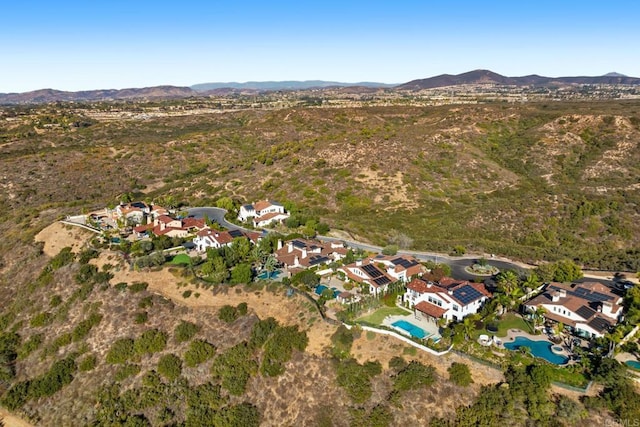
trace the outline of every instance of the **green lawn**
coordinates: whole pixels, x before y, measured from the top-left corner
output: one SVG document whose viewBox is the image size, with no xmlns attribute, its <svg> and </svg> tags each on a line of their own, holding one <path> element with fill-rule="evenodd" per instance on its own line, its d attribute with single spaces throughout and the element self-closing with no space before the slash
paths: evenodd
<svg viewBox="0 0 640 427">
<path fill-rule="evenodd" d="M 172 259 L 170 263 L 176 265 L 190 265 L 191 263 L 191 259 L 188 255 L 184 254 L 178 254 Z"/>
<path fill-rule="evenodd" d="M 497 321 L 498 325 L 498 331 L 495 335 L 502 337 L 506 337 L 508 329 L 518 329 L 522 330 L 526 332 L 532 332 L 530 327 L 521 317 L 517 316 L 513 313 L 505 314 L 501 320 Z"/>
<path fill-rule="evenodd" d="M 361 321 L 366 322 L 371 324 L 380 325 L 386 316 L 391 315 L 407 315 L 411 314 L 411 312 L 398 307 L 382 307 L 373 313 L 369 315 L 358 318 L 357 321 Z"/>
</svg>

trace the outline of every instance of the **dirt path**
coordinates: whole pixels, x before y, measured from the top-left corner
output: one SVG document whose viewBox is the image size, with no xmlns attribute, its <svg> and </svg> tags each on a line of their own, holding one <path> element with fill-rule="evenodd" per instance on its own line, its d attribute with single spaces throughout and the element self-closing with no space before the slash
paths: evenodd
<svg viewBox="0 0 640 427">
<path fill-rule="evenodd" d="M 0 409 L 0 420 L 4 421 L 4 427 L 33 427 L 33 425 L 23 419 L 16 416 L 12 414 L 1 408 Z"/>
<path fill-rule="evenodd" d="M 58 254 L 63 247 L 71 247 L 75 253 L 82 247 L 89 237 L 94 235 L 87 230 L 77 227 L 70 226 L 59 222 L 55 222 L 39 232 L 35 237 L 35 242 L 44 242 L 43 252 L 48 256 L 52 257 Z"/>
</svg>

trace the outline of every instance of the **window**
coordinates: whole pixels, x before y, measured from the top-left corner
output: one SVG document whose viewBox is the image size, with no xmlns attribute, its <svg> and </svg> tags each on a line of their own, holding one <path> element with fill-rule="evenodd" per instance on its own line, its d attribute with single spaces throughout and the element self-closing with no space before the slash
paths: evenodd
<svg viewBox="0 0 640 427">
<path fill-rule="evenodd" d="M 454 304 L 453 306 L 453 310 L 456 311 L 460 310 L 459 309 L 459 308 L 458 306 Z"/>
</svg>

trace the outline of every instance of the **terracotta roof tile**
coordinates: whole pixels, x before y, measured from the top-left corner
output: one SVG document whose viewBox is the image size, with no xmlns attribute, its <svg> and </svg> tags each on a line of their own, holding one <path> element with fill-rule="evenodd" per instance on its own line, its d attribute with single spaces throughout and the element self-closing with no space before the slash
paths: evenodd
<svg viewBox="0 0 640 427">
<path fill-rule="evenodd" d="M 423 301 L 415 305 L 415 309 L 429 316 L 436 318 L 441 318 L 443 314 L 447 312 L 448 310 L 437 306 L 430 303 L 426 301 Z"/>
</svg>

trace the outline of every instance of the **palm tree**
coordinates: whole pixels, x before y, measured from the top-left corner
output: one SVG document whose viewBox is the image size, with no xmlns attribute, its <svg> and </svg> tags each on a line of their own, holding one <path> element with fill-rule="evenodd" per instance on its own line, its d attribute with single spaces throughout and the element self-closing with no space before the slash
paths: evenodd
<svg viewBox="0 0 640 427">
<path fill-rule="evenodd" d="M 546 309 L 542 306 L 538 306 L 533 314 L 533 318 L 534 326 L 540 326 L 544 320 L 544 314 L 546 313 Z"/>
<path fill-rule="evenodd" d="M 512 304 L 512 300 L 509 295 L 502 293 L 498 293 L 494 298 L 494 302 L 495 300 L 497 305 L 496 310 L 498 316 L 502 316 L 508 311 Z"/>
<path fill-rule="evenodd" d="M 465 336 L 465 339 L 470 340 L 475 330 L 475 320 L 473 315 L 464 318 L 462 323 Z"/>
<path fill-rule="evenodd" d="M 273 272 L 276 269 L 278 262 L 275 256 L 273 255 L 269 255 L 266 259 L 263 267 L 269 274 Z"/>
<path fill-rule="evenodd" d="M 538 288 L 541 284 L 542 282 L 540 278 L 533 272 L 531 272 L 526 278 L 524 281 L 522 285 L 527 288 L 529 288 L 532 290 Z"/>
<path fill-rule="evenodd" d="M 519 287 L 519 279 L 517 274 L 512 270 L 504 270 L 497 275 L 496 280 L 499 289 L 504 293 L 508 295 L 512 295 Z"/>
</svg>

